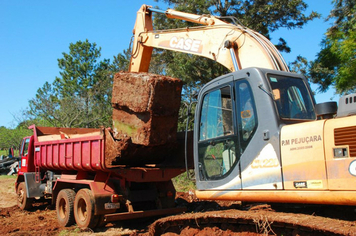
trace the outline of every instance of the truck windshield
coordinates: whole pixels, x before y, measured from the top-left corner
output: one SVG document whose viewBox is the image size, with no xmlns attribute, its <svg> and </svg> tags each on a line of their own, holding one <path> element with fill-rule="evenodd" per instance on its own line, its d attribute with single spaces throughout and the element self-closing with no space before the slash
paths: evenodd
<svg viewBox="0 0 356 236">
<path fill-rule="evenodd" d="M 30 140 L 30 138 L 27 138 L 23 140 L 20 151 L 21 152 L 20 155 L 23 156 L 27 155 L 28 151 L 28 147 Z"/>
<path fill-rule="evenodd" d="M 289 77 L 278 75 L 268 75 L 274 97 L 275 103 L 277 107 L 280 118 L 284 119 L 303 120 L 316 120 L 316 114 L 315 116 L 313 101 L 309 92 L 304 82 L 301 78 L 297 78 Z"/>
</svg>

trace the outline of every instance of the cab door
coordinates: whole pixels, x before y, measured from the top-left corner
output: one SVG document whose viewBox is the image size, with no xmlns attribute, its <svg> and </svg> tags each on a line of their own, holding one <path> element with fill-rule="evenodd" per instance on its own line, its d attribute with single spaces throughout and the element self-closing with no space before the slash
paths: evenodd
<svg viewBox="0 0 356 236">
<path fill-rule="evenodd" d="M 20 149 L 20 157 L 21 159 L 19 168 L 19 172 L 24 173 L 29 172 L 33 172 L 35 171 L 34 156 L 34 136 L 29 136 L 31 137 L 25 137 L 22 142 Z"/>
<path fill-rule="evenodd" d="M 28 152 L 30 140 L 30 137 L 27 137 L 23 138 L 20 149 L 20 158 L 21 158 L 19 167 L 19 171 L 24 173 L 28 172 Z"/>
<path fill-rule="evenodd" d="M 239 160 L 240 156 L 236 126 L 236 112 L 233 80 L 233 76 L 228 76 L 222 81 L 218 81 L 205 89 L 198 105 L 197 116 L 199 120 L 196 124 L 195 130 L 199 130 L 195 134 L 195 158 L 197 185 L 197 189 L 210 189 L 219 188 L 231 179 L 236 179 L 233 189 L 241 189 L 241 184 Z"/>
</svg>

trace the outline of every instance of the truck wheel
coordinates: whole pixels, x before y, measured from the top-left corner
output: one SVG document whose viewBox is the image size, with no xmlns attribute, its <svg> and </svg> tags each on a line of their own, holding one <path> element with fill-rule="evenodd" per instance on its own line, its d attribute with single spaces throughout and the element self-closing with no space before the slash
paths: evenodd
<svg viewBox="0 0 356 236">
<path fill-rule="evenodd" d="M 32 206 L 33 199 L 31 198 L 27 198 L 27 190 L 24 182 L 22 182 L 18 185 L 17 192 L 17 203 L 20 209 L 24 210 L 28 210 L 33 207 Z"/>
<path fill-rule="evenodd" d="M 78 191 L 75 198 L 74 205 L 74 212 L 75 220 L 79 228 L 95 228 L 97 225 L 99 218 L 99 217 L 94 215 L 95 205 L 95 203 L 93 195 L 91 190 L 85 188 Z"/>
<path fill-rule="evenodd" d="M 75 191 L 71 189 L 64 189 L 59 192 L 59 193 L 56 200 L 56 205 L 57 219 L 60 226 L 65 227 L 73 225 L 75 221 L 73 212 L 75 195 L 76 195 Z"/>
</svg>

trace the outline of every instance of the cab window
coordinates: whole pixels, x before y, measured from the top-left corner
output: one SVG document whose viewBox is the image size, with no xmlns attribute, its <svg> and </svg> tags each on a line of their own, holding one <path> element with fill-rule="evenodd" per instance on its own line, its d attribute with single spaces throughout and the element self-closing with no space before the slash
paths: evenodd
<svg viewBox="0 0 356 236">
<path fill-rule="evenodd" d="M 240 81 L 236 83 L 238 91 L 238 103 L 239 125 L 240 129 L 239 130 L 242 141 L 245 142 L 249 140 L 253 135 L 257 127 L 257 120 L 255 104 L 249 84 L 245 81 Z"/>
<path fill-rule="evenodd" d="M 201 113 L 200 132 L 199 141 L 218 137 L 231 134 L 233 133 L 232 116 L 232 107 L 230 91 L 230 87 L 226 87 L 207 94 L 204 96 L 202 112 Z"/>
<path fill-rule="evenodd" d="M 309 92 L 303 80 L 299 78 L 295 78 L 283 76 L 269 75 L 269 80 L 271 85 L 275 103 L 280 117 L 281 119 L 296 120 L 315 120 L 316 116 L 314 110 L 313 101 Z"/>
<path fill-rule="evenodd" d="M 237 159 L 235 153 L 235 141 L 233 119 L 233 110 L 231 92 L 231 86 L 227 86 L 208 93 L 204 95 L 200 116 L 200 124 L 198 148 L 199 156 L 199 164 L 201 179 L 210 180 L 218 179 L 222 178 L 232 169 L 235 164 Z"/>
<path fill-rule="evenodd" d="M 31 139 L 27 138 L 23 140 L 21 147 L 21 156 L 23 156 L 27 155 L 28 151 L 29 144 L 30 140 Z"/>
</svg>

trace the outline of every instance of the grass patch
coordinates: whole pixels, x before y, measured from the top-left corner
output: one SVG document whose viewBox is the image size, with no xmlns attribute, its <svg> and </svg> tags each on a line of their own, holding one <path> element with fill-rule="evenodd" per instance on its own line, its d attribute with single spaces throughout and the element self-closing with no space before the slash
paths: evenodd
<svg viewBox="0 0 356 236">
<path fill-rule="evenodd" d="M 187 174 L 185 171 L 184 173 L 183 173 L 172 179 L 173 184 L 177 192 L 187 192 L 190 190 L 194 190 L 196 189 L 195 182 L 191 181 L 193 180 L 188 179 Z"/>
<path fill-rule="evenodd" d="M 5 175 L 0 175 L 0 180 L 10 179 L 14 179 L 14 180 L 18 177 L 15 175 L 9 175 L 11 176 Z"/>
<path fill-rule="evenodd" d="M 3 150 L 0 150 L 0 157 L 1 155 L 8 156 L 9 154 L 9 150 L 7 149 Z M 15 157 L 19 156 L 19 150 L 14 150 L 14 155 Z"/>
<path fill-rule="evenodd" d="M 74 229 L 65 229 L 59 232 L 61 233 L 57 234 L 60 236 L 69 236 L 67 235 L 71 236 L 71 235 L 75 236 L 80 234 L 81 233 L 81 229 L 80 228 L 76 228 Z"/>
</svg>

